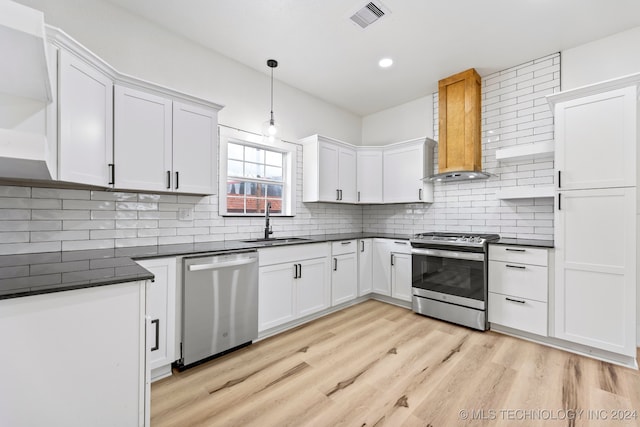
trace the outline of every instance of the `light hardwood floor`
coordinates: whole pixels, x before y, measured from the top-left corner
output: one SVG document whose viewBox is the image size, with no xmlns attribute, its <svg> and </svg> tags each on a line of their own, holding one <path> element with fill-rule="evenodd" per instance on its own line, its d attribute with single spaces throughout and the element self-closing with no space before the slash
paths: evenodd
<svg viewBox="0 0 640 427">
<path fill-rule="evenodd" d="M 640 426 L 640 373 L 635 371 L 492 332 L 480 332 L 417 315 L 406 309 L 370 300 L 296 328 L 153 384 L 151 399 L 151 426 L 439 426 L 479 425 L 502 426 Z"/>
</svg>

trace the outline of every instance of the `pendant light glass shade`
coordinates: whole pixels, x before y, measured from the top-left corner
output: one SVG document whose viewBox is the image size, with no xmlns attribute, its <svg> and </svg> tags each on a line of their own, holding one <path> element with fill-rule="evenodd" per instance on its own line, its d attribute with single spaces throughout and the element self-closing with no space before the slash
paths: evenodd
<svg viewBox="0 0 640 427">
<path fill-rule="evenodd" d="M 274 118 L 273 107 L 273 69 L 278 66 L 278 62 L 273 59 L 267 60 L 267 64 L 271 69 L 271 105 L 270 116 L 269 120 L 265 121 L 262 126 L 262 135 L 271 143 L 281 138 L 282 132 L 281 126 L 277 124 Z"/>
</svg>

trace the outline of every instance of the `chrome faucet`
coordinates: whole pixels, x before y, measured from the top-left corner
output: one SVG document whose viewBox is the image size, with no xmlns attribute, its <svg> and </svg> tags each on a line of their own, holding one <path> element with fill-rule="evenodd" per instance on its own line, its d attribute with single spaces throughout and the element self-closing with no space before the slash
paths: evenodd
<svg viewBox="0 0 640 427">
<path fill-rule="evenodd" d="M 267 201 L 265 212 L 265 221 L 264 238 L 265 240 L 270 238 L 269 236 L 273 233 L 272 228 L 270 225 L 270 215 L 271 203 Z"/>
</svg>

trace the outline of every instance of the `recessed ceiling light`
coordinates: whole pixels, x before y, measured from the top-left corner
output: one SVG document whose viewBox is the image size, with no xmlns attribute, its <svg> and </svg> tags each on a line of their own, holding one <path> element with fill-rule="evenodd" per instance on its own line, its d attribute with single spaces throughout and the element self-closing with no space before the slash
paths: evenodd
<svg viewBox="0 0 640 427">
<path fill-rule="evenodd" d="M 393 60 L 390 58 L 384 58 L 379 61 L 379 66 L 383 68 L 387 68 L 391 66 L 393 64 Z"/>
</svg>

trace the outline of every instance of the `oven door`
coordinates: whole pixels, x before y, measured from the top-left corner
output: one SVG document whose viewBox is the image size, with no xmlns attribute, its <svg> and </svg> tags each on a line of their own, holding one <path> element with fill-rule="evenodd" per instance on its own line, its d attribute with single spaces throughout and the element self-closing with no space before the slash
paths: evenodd
<svg viewBox="0 0 640 427">
<path fill-rule="evenodd" d="M 484 253 L 419 248 L 412 248 L 412 286 L 414 295 L 476 309 L 485 310 L 486 292 L 486 280 L 485 257 Z"/>
</svg>

